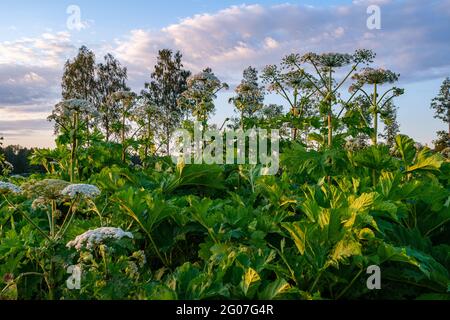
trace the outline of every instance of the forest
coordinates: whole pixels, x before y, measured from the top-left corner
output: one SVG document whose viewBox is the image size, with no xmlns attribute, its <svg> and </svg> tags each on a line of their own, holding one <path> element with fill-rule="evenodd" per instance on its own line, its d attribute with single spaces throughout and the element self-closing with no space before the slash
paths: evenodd
<svg viewBox="0 0 450 320">
<path fill-rule="evenodd" d="M 409 93 L 395 85 L 401 76 L 393 71 L 376 66 L 376 54 L 371 50 L 359 49 L 352 53 L 320 53 L 292 54 L 259 70 L 251 66 L 243 70 L 241 83 L 233 87 L 222 81 L 208 66 L 196 74 L 184 68 L 182 52 L 165 49 L 159 51 L 156 64 L 142 92 L 133 92 L 128 85 L 127 68 L 109 53 L 99 63 L 92 50 L 82 46 L 76 56 L 66 62 L 61 83 L 61 99 L 47 119 L 54 124 L 55 149 L 25 149 L 18 146 L 2 146 L 0 156 L 0 300 L 202 300 L 225 299 L 262 300 L 329 300 L 428 299 L 449 300 L 450 293 L 450 78 L 443 80 L 441 89 L 430 103 L 430 115 L 449 125 L 449 131 L 440 131 L 432 149 L 403 134 L 397 120 L 396 98 Z M 194 123 L 221 132 L 258 128 L 280 131 L 279 171 L 272 175 L 262 175 L 261 163 L 193 164 L 172 161 L 171 152 L 175 130 L 182 128 L 194 135 Z M 218 93 L 231 91 L 228 116 L 223 123 L 212 123 Z M 368 272 L 375 265 L 381 273 L 381 288 L 369 287 Z M 248 160 L 252 155 L 249 147 L 241 150 L 237 144 L 232 147 Z M 268 94 L 279 97 L 280 104 L 266 103 Z"/>
</svg>

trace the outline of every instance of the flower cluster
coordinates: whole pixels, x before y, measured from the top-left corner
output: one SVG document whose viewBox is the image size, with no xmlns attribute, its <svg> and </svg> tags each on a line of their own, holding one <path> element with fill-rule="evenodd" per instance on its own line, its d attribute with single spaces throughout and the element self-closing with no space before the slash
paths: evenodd
<svg viewBox="0 0 450 320">
<path fill-rule="evenodd" d="M 308 53 L 303 56 L 301 60 L 304 62 L 309 62 L 323 68 L 337 68 L 345 66 L 353 62 L 353 56 L 349 54 L 333 53 L 324 53 L 322 54 Z"/>
<path fill-rule="evenodd" d="M 136 96 L 136 94 L 130 91 L 118 91 L 111 94 L 111 97 L 110 97 L 112 101 L 116 101 L 131 100 L 135 98 Z"/>
<path fill-rule="evenodd" d="M 32 203 L 31 208 L 34 210 L 39 210 L 37 209 L 45 210 L 48 208 L 49 202 L 48 200 L 42 197 L 37 197 Z"/>
<path fill-rule="evenodd" d="M 382 68 L 374 69 L 376 68 L 364 68 L 358 73 L 354 74 L 352 78 L 356 81 L 358 85 L 371 84 L 377 84 L 392 83 L 398 80 L 400 74 L 396 74 L 390 70 L 386 70 Z"/>
<path fill-rule="evenodd" d="M 200 72 L 188 78 L 187 83 L 189 87 L 193 86 L 195 83 L 200 82 L 208 82 L 212 84 L 219 85 L 220 85 L 220 81 L 213 73 L 209 72 Z"/>
<path fill-rule="evenodd" d="M 353 56 L 353 59 L 355 63 L 364 63 L 369 64 L 367 63 L 372 63 L 376 55 L 372 50 L 366 49 L 358 49 L 360 50 L 356 50 Z"/>
<path fill-rule="evenodd" d="M 23 185 L 24 192 L 28 197 L 33 198 L 39 198 L 42 200 L 49 200 L 47 201 L 56 200 L 62 200 L 62 190 L 67 187 L 70 183 L 66 181 L 61 180 L 57 179 L 46 179 L 39 181 L 34 181 Z"/>
<path fill-rule="evenodd" d="M 67 196 L 73 199 L 79 195 L 85 198 L 93 199 L 99 196 L 101 192 L 96 186 L 87 184 L 70 184 L 61 191 L 61 195 Z"/>
<path fill-rule="evenodd" d="M 119 240 L 125 237 L 133 239 L 133 236 L 131 232 L 126 232 L 119 228 L 109 227 L 103 227 L 92 230 L 89 230 L 82 234 L 77 236 L 75 239 L 67 243 L 66 247 L 70 248 L 74 248 L 79 251 L 83 249 L 90 250 L 103 243 L 107 240 Z"/>
<path fill-rule="evenodd" d="M 99 114 L 95 107 L 87 100 L 79 99 L 68 99 L 70 100 L 65 100 L 61 102 L 56 105 L 55 110 L 58 110 L 63 116 L 67 117 L 71 117 L 75 113 L 92 116 L 92 117 L 96 117 L 100 115 Z"/>
<path fill-rule="evenodd" d="M 14 184 L 7 182 L 0 181 L 0 194 L 5 194 L 9 193 L 18 194 L 22 192 L 22 189 Z"/>
</svg>

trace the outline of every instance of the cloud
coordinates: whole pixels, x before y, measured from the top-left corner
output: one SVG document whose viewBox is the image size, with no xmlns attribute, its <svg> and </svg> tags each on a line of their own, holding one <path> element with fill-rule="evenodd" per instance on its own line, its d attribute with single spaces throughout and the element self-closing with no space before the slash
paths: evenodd
<svg viewBox="0 0 450 320">
<path fill-rule="evenodd" d="M 38 104 L 47 101 L 55 96 L 58 92 L 59 88 L 60 70 L 51 68 L 31 66 L 11 65 L 0 65 L 0 109 L 12 105 L 17 105 Z"/>
<path fill-rule="evenodd" d="M 117 40 L 114 51 L 128 66 L 132 76 L 147 77 L 155 62 L 155 57 L 158 49 L 169 48 L 180 50 L 184 55 L 185 66 L 197 72 L 208 65 L 226 81 L 238 81 L 243 68 L 249 65 L 261 67 L 266 64 L 279 62 L 282 56 L 294 52 L 303 53 L 309 51 L 321 52 L 326 51 L 352 52 L 358 48 L 370 48 L 378 53 L 376 64 L 385 66 L 401 73 L 403 81 L 415 81 L 430 78 L 445 77 L 450 71 L 450 62 L 448 58 L 450 51 L 450 39 L 448 35 L 450 24 L 446 8 L 450 7 L 449 1 L 430 1 L 426 3 L 419 0 L 404 1 L 382 0 L 355 0 L 352 4 L 336 6 L 310 6 L 286 4 L 272 6 L 252 5 L 233 6 L 215 13 L 208 13 L 195 15 L 158 31 L 149 31 L 140 29 L 131 31 L 128 36 Z M 366 23 L 368 16 L 366 9 L 369 4 L 377 4 L 381 7 L 382 26 L 381 30 L 369 30 Z"/>
<path fill-rule="evenodd" d="M 49 138 L 52 133 L 52 124 L 44 119 L 34 119 L 30 120 L 6 121 L 0 120 L 0 136 L 5 137 L 5 144 L 12 145 L 18 144 L 25 147 L 38 147 L 43 148 L 50 147 L 54 147 L 54 142 Z"/>
<path fill-rule="evenodd" d="M 182 51 L 184 66 L 195 73 L 209 66 L 223 80 L 232 85 L 240 81 L 243 69 L 251 65 L 260 69 L 266 65 L 280 62 L 282 57 L 293 52 L 302 54 L 309 51 L 320 52 L 352 52 L 358 48 L 369 48 L 377 52 L 376 65 L 388 68 L 400 73 L 402 81 L 410 83 L 423 80 L 442 78 L 450 74 L 450 35 L 450 0 L 431 0 L 425 2 L 421 0 L 356 0 L 346 5 L 300 5 L 287 3 L 270 6 L 256 4 L 233 6 L 216 12 L 197 14 L 160 29 L 147 30 L 139 29 L 126 31 L 111 43 L 93 41 L 90 45 L 100 59 L 106 52 L 111 52 L 128 68 L 130 85 L 138 92 L 149 79 L 154 67 L 158 50 L 165 48 Z M 0 132 L 8 125 L 7 133 L 11 136 L 14 127 L 26 129 L 28 133 L 34 130 L 51 130 L 48 123 L 44 120 L 60 96 L 60 83 L 64 62 L 75 55 L 80 43 L 68 32 L 56 32 L 49 30 L 37 37 L 23 37 L 16 40 L 0 42 Z M 367 7 L 373 4 L 379 5 L 381 10 L 381 30 L 368 30 L 367 25 Z M 95 23 L 90 20 L 86 27 Z"/>
<path fill-rule="evenodd" d="M 65 57 L 76 48 L 71 40 L 70 32 L 60 32 L 54 33 L 46 32 L 37 37 L 31 38 L 24 37 L 14 41 L 8 41 L 0 42 L 0 64 L 21 65 L 31 66 L 50 67 L 54 68 L 61 67 L 61 62 L 63 62 Z"/>
<path fill-rule="evenodd" d="M 72 43 L 70 34 L 66 32 L 58 32 L 54 33 L 50 31 L 33 38 L 23 38 L 13 41 L 6 41 L 0 42 L 0 119 L 7 119 L 13 115 L 22 114 L 22 112 L 33 112 L 38 113 L 51 110 L 50 102 L 54 100 L 58 96 L 60 89 L 60 80 L 64 63 L 66 59 L 75 54 L 76 50 L 76 46 Z M 22 116 L 26 117 L 26 113 Z"/>
</svg>

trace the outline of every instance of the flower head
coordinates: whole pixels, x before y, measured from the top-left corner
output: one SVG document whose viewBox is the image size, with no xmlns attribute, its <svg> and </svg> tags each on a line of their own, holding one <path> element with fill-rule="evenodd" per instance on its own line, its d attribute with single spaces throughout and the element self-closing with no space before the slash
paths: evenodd
<svg viewBox="0 0 450 320">
<path fill-rule="evenodd" d="M 203 82 L 207 82 L 214 83 L 218 85 L 220 84 L 220 81 L 213 73 L 209 72 L 201 72 L 189 77 L 187 81 L 188 85 L 188 86 L 192 86 L 195 82 L 199 82 L 199 81 Z"/>
<path fill-rule="evenodd" d="M 323 68 L 337 68 L 345 66 L 353 62 L 353 56 L 349 54 L 333 53 L 324 53 L 322 54 L 308 53 L 303 56 L 301 60 L 304 62 L 309 62 Z"/>
<path fill-rule="evenodd" d="M 354 74 L 352 78 L 360 85 L 369 84 L 377 84 L 392 83 L 398 80 L 399 75 L 389 70 L 386 70 L 382 68 L 375 69 L 373 68 L 363 68 L 361 72 Z"/>
<path fill-rule="evenodd" d="M 97 197 L 99 196 L 101 192 L 96 186 L 87 184 L 72 184 L 70 185 L 69 185 L 61 191 L 61 195 L 67 196 L 73 199 L 74 198 L 79 195 L 83 197 L 92 199 Z"/>
<path fill-rule="evenodd" d="M 103 243 L 107 240 L 119 240 L 125 237 L 127 237 L 133 240 L 133 236 L 131 232 L 126 232 L 119 228 L 109 227 L 103 227 L 92 230 L 89 230 L 78 236 L 73 240 L 67 243 L 66 247 L 70 248 L 74 248 L 79 251 L 83 249 L 90 250 Z"/>
<path fill-rule="evenodd" d="M 76 113 L 95 117 L 99 116 L 99 114 L 95 107 L 89 101 L 81 99 L 69 99 L 61 102 L 56 105 L 56 110 L 59 110 L 64 116 L 69 117 Z"/>
<path fill-rule="evenodd" d="M 28 197 L 33 198 L 40 198 L 43 200 L 62 200 L 62 195 L 61 191 L 70 184 L 69 182 L 57 179 L 45 179 L 40 181 L 35 182 L 35 181 L 24 184 L 25 193 Z"/>
<path fill-rule="evenodd" d="M 42 197 L 37 197 L 32 203 L 31 208 L 34 210 L 43 209 L 41 210 L 46 210 L 48 206 L 49 202 L 48 200 Z"/>
<path fill-rule="evenodd" d="M 118 91 L 111 94 L 111 99 L 114 101 L 133 100 L 136 96 L 136 94 L 134 92 L 121 90 L 122 91 Z"/>
<path fill-rule="evenodd" d="M 376 55 L 372 50 L 364 49 L 358 49 L 360 50 L 356 50 L 353 56 L 353 61 L 356 63 L 372 63 Z"/>
<path fill-rule="evenodd" d="M 22 189 L 18 186 L 14 184 L 7 182 L 0 181 L 0 194 L 5 194 L 9 193 L 18 194 L 22 192 Z"/>
</svg>

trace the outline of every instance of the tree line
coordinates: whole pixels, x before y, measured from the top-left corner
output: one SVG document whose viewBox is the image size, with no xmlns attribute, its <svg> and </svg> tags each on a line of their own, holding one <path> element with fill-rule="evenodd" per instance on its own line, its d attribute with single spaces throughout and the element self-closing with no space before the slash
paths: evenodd
<svg viewBox="0 0 450 320">
<path fill-rule="evenodd" d="M 131 157 L 136 157 L 143 163 L 156 155 L 169 155 L 172 132 L 181 127 L 192 129 L 194 120 L 202 122 L 204 128 L 210 127 L 209 118 L 215 113 L 215 100 L 220 91 L 229 90 L 229 85 L 219 79 L 209 67 L 196 74 L 184 68 L 182 54 L 168 49 L 159 50 L 156 63 L 141 93 L 132 92 L 127 83 L 128 75 L 127 69 L 111 54 L 107 54 L 99 64 L 93 52 L 83 45 L 75 57 L 65 63 L 61 86 L 61 102 L 56 105 L 48 119 L 54 123 L 57 149 L 70 150 L 72 176 L 77 169 L 78 154 L 100 142 L 115 147 L 122 163 Z M 227 127 L 246 129 L 256 126 L 281 129 L 282 135 L 288 140 L 296 140 L 315 148 L 328 148 L 345 145 L 350 148 L 359 148 L 380 143 L 379 138 L 384 138 L 384 143 L 392 146 L 400 129 L 397 120 L 397 110 L 394 99 L 403 93 L 403 89 L 393 86 L 382 91 L 386 84 L 392 84 L 398 81 L 400 75 L 389 70 L 369 67 L 376 55 L 370 50 L 357 50 L 352 54 L 329 53 L 321 54 L 312 53 L 287 55 L 278 65 L 268 65 L 261 72 L 250 66 L 244 70 L 241 82 L 235 87 L 233 96 L 228 102 L 234 107 L 235 115 L 227 118 L 220 128 Z M 2 157 L 14 162 L 15 171 L 30 170 L 33 164 L 43 164 L 48 172 L 52 158 L 44 151 L 35 152 L 27 168 L 22 158 L 28 158 L 33 151 L 15 146 L 5 151 Z M 449 124 L 450 111 L 449 94 L 450 78 L 446 78 L 438 95 L 431 104 L 437 118 Z M 435 143 L 437 152 L 450 148 L 450 127 L 448 133 L 441 130 Z M 276 94 L 284 100 L 288 110 L 277 104 L 265 104 L 265 96 L 269 93 Z M 384 122 L 384 130 L 380 132 L 380 122 Z M 349 87 L 346 95 L 343 89 Z"/>
</svg>

